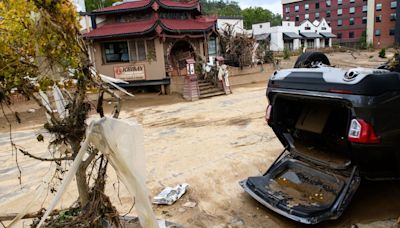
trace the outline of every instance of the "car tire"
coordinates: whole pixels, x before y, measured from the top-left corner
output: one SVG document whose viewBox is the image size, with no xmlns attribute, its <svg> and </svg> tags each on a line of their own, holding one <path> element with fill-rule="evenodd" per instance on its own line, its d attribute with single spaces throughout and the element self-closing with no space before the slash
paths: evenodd
<svg viewBox="0 0 400 228">
<path fill-rule="evenodd" d="M 330 62 L 327 56 L 324 54 L 320 52 L 306 52 L 301 55 L 298 58 L 294 66 L 294 68 L 310 68 L 316 63 L 322 63 L 322 64 L 330 66 Z"/>
</svg>

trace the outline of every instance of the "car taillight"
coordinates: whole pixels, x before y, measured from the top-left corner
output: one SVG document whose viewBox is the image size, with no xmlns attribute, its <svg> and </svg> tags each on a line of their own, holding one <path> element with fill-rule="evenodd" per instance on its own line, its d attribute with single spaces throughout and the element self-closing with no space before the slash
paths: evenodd
<svg viewBox="0 0 400 228">
<path fill-rule="evenodd" d="M 269 123 L 271 119 L 272 106 L 270 105 L 268 105 L 266 109 L 266 113 L 265 118 L 266 122 Z"/>
<path fill-rule="evenodd" d="M 377 137 L 373 128 L 372 125 L 360 119 L 353 119 L 351 122 L 349 131 L 348 135 L 348 139 L 350 142 L 357 143 L 373 144 L 380 143 L 380 138 Z"/>
</svg>

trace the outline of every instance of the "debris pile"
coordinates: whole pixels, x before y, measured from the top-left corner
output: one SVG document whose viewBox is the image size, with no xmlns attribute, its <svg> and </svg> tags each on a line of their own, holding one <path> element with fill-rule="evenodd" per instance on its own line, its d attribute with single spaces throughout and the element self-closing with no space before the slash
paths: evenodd
<svg viewBox="0 0 400 228">
<path fill-rule="evenodd" d="M 238 67 L 250 66 L 253 62 L 253 58 L 257 45 L 256 41 L 253 37 L 249 36 L 244 32 L 240 33 L 235 32 L 234 25 L 226 24 L 225 29 L 221 31 L 220 41 L 221 45 L 221 53 L 225 58 L 225 63 L 228 65 Z"/>
</svg>

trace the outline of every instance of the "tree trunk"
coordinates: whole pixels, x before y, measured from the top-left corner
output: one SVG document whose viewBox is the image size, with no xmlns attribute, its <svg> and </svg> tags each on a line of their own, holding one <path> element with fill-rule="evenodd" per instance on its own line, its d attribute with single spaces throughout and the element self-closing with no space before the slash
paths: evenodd
<svg viewBox="0 0 400 228">
<path fill-rule="evenodd" d="M 82 163 L 81 164 L 78 169 L 76 175 L 76 180 L 79 196 L 80 203 L 82 208 L 89 202 L 89 188 L 86 177 L 86 170 L 87 166 L 85 167 L 84 165 L 86 164 Z"/>
<path fill-rule="evenodd" d="M 82 209 L 89 201 L 89 185 L 87 181 L 87 177 L 86 172 L 87 168 L 95 156 L 92 153 L 86 160 L 82 162 L 78 168 L 76 175 L 76 181 L 79 195 L 79 199 Z M 78 142 L 72 142 L 71 144 L 75 155 L 79 152 L 80 148 L 80 143 Z"/>
</svg>

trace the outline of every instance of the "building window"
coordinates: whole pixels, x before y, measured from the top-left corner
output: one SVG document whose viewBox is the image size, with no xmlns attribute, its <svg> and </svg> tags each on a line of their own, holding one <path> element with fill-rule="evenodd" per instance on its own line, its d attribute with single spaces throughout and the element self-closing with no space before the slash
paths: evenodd
<svg viewBox="0 0 400 228">
<path fill-rule="evenodd" d="M 390 29 L 389 31 L 389 35 L 392 36 L 396 35 L 395 34 L 395 29 Z"/>
<path fill-rule="evenodd" d="M 349 21 L 349 25 L 354 25 L 354 18 L 350 18 Z"/>
<path fill-rule="evenodd" d="M 355 12 L 355 7 L 350 7 L 349 9 L 349 13 L 352 14 L 356 13 Z"/>
<path fill-rule="evenodd" d="M 382 4 L 380 3 L 378 4 L 376 4 L 376 11 L 381 11 L 382 9 Z"/>
<path fill-rule="evenodd" d="M 321 30 L 327 30 L 327 28 L 326 27 L 322 27 Z"/>
<path fill-rule="evenodd" d="M 318 9 L 320 8 L 320 4 L 318 2 L 315 4 L 315 8 Z"/>
<path fill-rule="evenodd" d="M 326 7 L 330 7 L 331 5 L 331 0 L 327 0 L 326 3 Z"/>
<path fill-rule="evenodd" d="M 211 37 L 209 41 L 208 42 L 208 54 L 212 56 L 218 55 L 217 54 L 217 46 L 216 39 L 214 36 L 212 39 Z"/>
<path fill-rule="evenodd" d="M 368 10 L 368 6 L 367 5 L 363 5 L 362 12 L 367 12 Z"/>
<path fill-rule="evenodd" d="M 285 20 L 288 21 L 290 20 L 290 17 L 286 16 L 288 17 L 285 17 Z"/>
<path fill-rule="evenodd" d="M 337 33 L 337 39 L 342 39 L 342 33 Z"/>
<path fill-rule="evenodd" d="M 309 14 L 305 14 L 305 20 L 308 20 L 309 18 Z"/>
<path fill-rule="evenodd" d="M 259 27 L 261 30 L 263 27 L 263 25 L 260 24 Z"/>
<path fill-rule="evenodd" d="M 355 3 L 355 0 L 350 0 L 350 3 Z"/>
<path fill-rule="evenodd" d="M 320 18 L 320 14 L 321 13 L 317 12 L 315 14 L 315 19 L 319 19 Z"/>
<path fill-rule="evenodd" d="M 337 15 L 340 16 L 341 16 L 343 11 L 341 10 L 343 9 L 338 9 L 337 11 Z"/>
<path fill-rule="evenodd" d="M 286 13 L 290 13 L 290 7 L 286 7 L 285 10 Z"/>
<path fill-rule="evenodd" d="M 397 1 L 392 1 L 391 4 L 391 9 L 393 9 L 397 8 Z"/>
<path fill-rule="evenodd" d="M 362 24 L 367 24 L 367 17 L 363 17 L 362 20 Z"/>
<path fill-rule="evenodd" d="M 141 61 L 145 61 L 146 59 L 146 48 L 144 40 L 138 40 L 136 41 L 131 41 L 129 42 L 130 56 L 130 60 L 134 62 Z"/>
<path fill-rule="evenodd" d="M 349 32 L 349 38 L 354 38 L 354 32 Z"/>
<path fill-rule="evenodd" d="M 331 16 L 331 12 L 332 11 L 328 10 L 326 12 L 326 17 L 330 17 Z"/>
<path fill-rule="evenodd" d="M 299 10 L 299 5 L 296 5 L 295 8 L 295 12 L 298 12 Z"/>
<path fill-rule="evenodd" d="M 299 20 L 299 15 L 296 15 L 295 20 L 297 23 Z"/>
<path fill-rule="evenodd" d="M 378 16 L 376 16 L 376 22 L 381 22 L 382 20 L 382 16 L 380 15 Z"/>
<path fill-rule="evenodd" d="M 342 0 L 338 0 L 337 3 L 338 5 L 342 5 Z"/>
<path fill-rule="evenodd" d="M 309 4 L 305 4 L 304 6 L 306 11 L 307 10 L 309 9 Z"/>
<path fill-rule="evenodd" d="M 338 19 L 337 21 L 337 25 L 340 26 L 342 26 L 342 19 Z"/>
<path fill-rule="evenodd" d="M 396 13 L 392 13 L 391 15 L 390 13 L 390 20 L 392 21 L 396 21 L 396 17 L 397 17 Z"/>
<path fill-rule="evenodd" d="M 375 36 L 380 36 L 381 34 L 381 30 L 380 29 L 376 29 L 375 32 Z"/>
<path fill-rule="evenodd" d="M 308 26 L 303 29 L 307 30 L 311 30 L 311 27 Z"/>
<path fill-rule="evenodd" d="M 105 63 L 125 62 L 129 62 L 128 43 L 125 41 L 121 42 L 119 42 L 105 43 L 103 45 L 104 55 L 105 59 Z"/>
<path fill-rule="evenodd" d="M 152 60 L 156 60 L 156 53 L 154 40 L 130 40 L 132 41 L 111 42 L 103 44 L 104 56 L 104 62 L 107 63 L 128 62 L 145 61 L 150 59 Z M 129 44 L 129 49 L 128 47 Z"/>
</svg>

